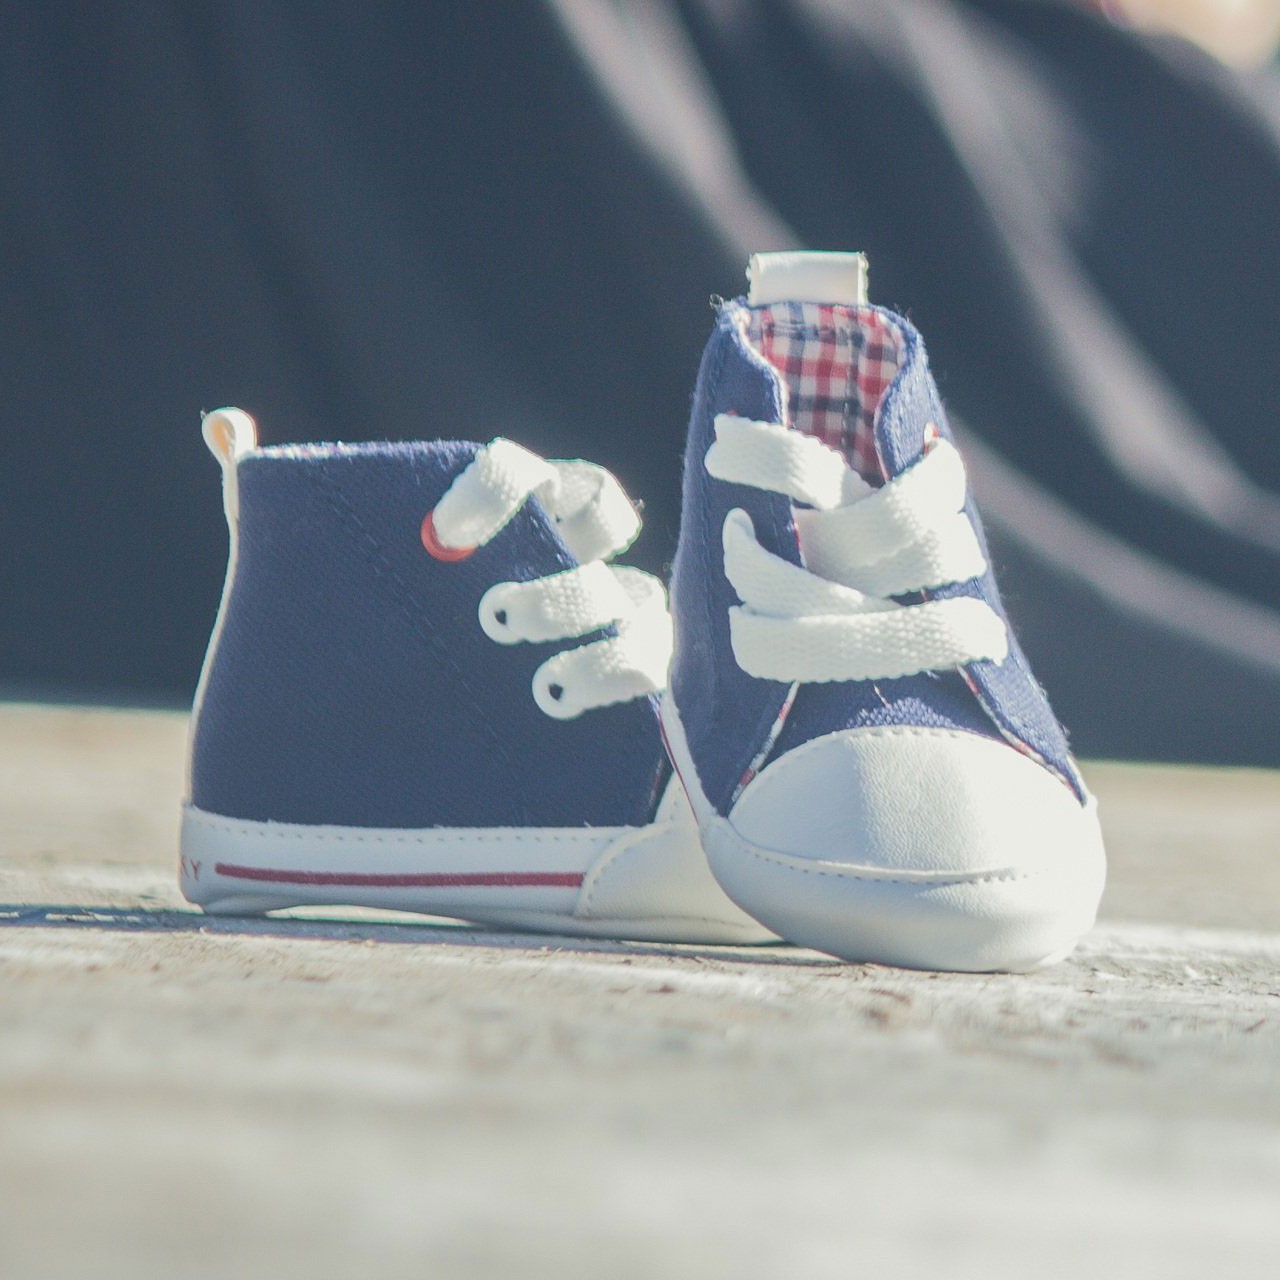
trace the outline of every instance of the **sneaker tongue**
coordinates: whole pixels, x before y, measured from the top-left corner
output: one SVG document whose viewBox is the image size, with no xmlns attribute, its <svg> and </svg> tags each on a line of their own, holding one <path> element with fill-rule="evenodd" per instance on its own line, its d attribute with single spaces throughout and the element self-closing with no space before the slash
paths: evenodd
<svg viewBox="0 0 1280 1280">
<path fill-rule="evenodd" d="M 868 303 L 868 266 L 866 257 L 862 253 L 798 251 L 754 254 L 749 260 L 747 274 L 749 285 L 748 306 L 766 306 L 782 302 L 816 303 L 847 306 L 862 306 Z"/>
<path fill-rule="evenodd" d="M 902 366 L 903 346 L 897 318 L 867 303 L 867 259 L 860 253 L 790 252 L 753 255 L 746 270 L 750 287 L 744 319 L 744 336 L 757 353 L 780 374 L 787 391 L 786 424 L 842 452 L 850 466 L 874 486 L 886 478 L 878 448 L 882 435 L 876 424 L 881 401 Z"/>
</svg>

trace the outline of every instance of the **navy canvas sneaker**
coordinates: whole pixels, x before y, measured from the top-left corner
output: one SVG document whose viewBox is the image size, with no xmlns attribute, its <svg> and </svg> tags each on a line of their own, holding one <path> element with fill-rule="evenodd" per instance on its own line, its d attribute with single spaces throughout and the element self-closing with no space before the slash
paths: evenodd
<svg viewBox="0 0 1280 1280">
<path fill-rule="evenodd" d="M 796 253 L 753 257 L 748 298 L 722 304 L 699 372 L 685 465 L 682 526 L 671 587 L 676 647 L 662 721 L 675 764 L 689 792 L 716 879 L 739 905 L 785 938 L 849 959 L 955 970 L 1023 970 L 1065 955 L 1092 923 L 1104 880 L 1104 854 L 1094 804 L 1003 612 L 978 519 L 918 333 L 903 317 L 865 303 L 865 262 L 860 255 Z"/>
<path fill-rule="evenodd" d="M 397 908 L 484 923 L 584 935 L 705 942 L 757 942 L 771 936 L 729 902 L 710 876 L 683 791 L 671 782 L 653 699 L 666 677 L 671 626 L 662 585 L 642 571 L 606 564 L 639 530 L 637 513 L 612 476 L 587 462 L 546 462 L 509 441 L 257 447 L 253 419 L 231 408 L 205 416 L 204 437 L 222 464 L 231 553 L 225 592 L 196 697 L 181 842 L 181 886 L 188 899 L 211 912 L 253 914 L 291 906 L 334 904 Z"/>
</svg>

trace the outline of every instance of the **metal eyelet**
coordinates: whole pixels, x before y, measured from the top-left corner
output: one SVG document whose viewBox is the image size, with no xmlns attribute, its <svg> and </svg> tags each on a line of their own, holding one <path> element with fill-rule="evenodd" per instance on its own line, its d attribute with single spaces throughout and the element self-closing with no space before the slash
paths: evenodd
<svg viewBox="0 0 1280 1280">
<path fill-rule="evenodd" d="M 477 549 L 473 546 L 456 548 L 447 546 L 441 542 L 435 527 L 432 510 L 424 516 L 420 529 L 421 542 L 425 550 L 437 560 L 448 563 L 464 560 Z"/>
</svg>

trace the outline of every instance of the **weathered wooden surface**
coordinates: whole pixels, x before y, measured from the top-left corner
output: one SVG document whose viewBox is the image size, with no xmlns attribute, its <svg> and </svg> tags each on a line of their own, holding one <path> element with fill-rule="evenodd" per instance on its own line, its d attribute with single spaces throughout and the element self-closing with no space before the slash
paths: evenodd
<svg viewBox="0 0 1280 1280">
<path fill-rule="evenodd" d="M 1068 963 L 1024 977 L 934 975 L 843 965 L 806 952 L 594 944 L 357 918 L 212 922 L 186 911 L 172 883 L 185 722 L 175 715 L 8 706 L 0 719 L 0 1277 L 379 1275 L 383 1277 L 780 1276 L 1273 1276 L 1280 1265 L 1280 775 L 1102 764 L 1091 769 L 1111 843 L 1112 877 L 1102 924 Z"/>
</svg>

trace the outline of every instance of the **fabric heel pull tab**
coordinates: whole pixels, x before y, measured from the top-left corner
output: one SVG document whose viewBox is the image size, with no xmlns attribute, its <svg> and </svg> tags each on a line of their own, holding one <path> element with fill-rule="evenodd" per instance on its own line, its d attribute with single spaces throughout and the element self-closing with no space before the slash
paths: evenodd
<svg viewBox="0 0 1280 1280">
<path fill-rule="evenodd" d="M 865 254 L 854 252 L 789 251 L 751 255 L 747 269 L 749 288 L 747 301 L 750 306 L 766 306 L 782 302 L 806 302 L 859 307 L 868 303 L 868 264 Z"/>
<path fill-rule="evenodd" d="M 240 458 L 257 447 L 257 427 L 253 417 L 241 409 L 228 407 L 205 413 L 202 418 L 202 434 L 206 444 L 222 468 L 223 478 L 224 508 L 229 522 L 234 524 L 238 516 L 238 490 L 236 468 Z"/>
</svg>

